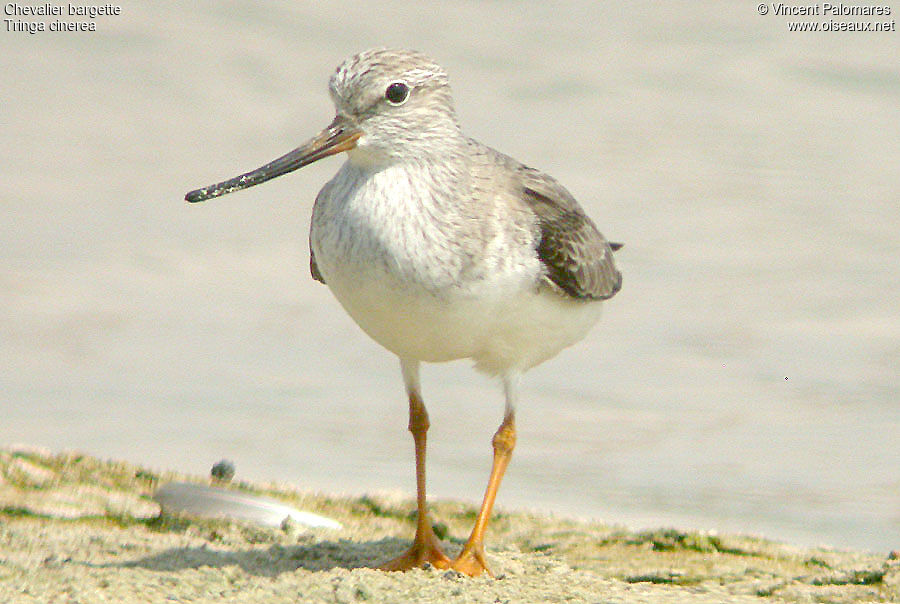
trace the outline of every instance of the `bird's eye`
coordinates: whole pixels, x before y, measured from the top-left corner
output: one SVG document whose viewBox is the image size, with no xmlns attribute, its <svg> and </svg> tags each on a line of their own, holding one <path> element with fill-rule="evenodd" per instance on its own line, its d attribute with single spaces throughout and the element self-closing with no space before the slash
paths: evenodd
<svg viewBox="0 0 900 604">
<path fill-rule="evenodd" d="M 401 105 L 409 98 L 409 88 L 404 82 L 394 82 L 387 87 L 385 94 L 385 98 L 391 103 L 395 105 Z"/>
</svg>

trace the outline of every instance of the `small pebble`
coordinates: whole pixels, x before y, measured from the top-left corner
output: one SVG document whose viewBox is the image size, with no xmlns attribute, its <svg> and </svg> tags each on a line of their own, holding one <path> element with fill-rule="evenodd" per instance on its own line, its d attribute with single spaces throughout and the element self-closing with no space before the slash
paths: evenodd
<svg viewBox="0 0 900 604">
<path fill-rule="evenodd" d="M 234 463 L 229 460 L 223 459 L 212 466 L 211 471 L 211 475 L 214 480 L 219 482 L 226 483 L 231 481 L 235 474 L 235 468 Z"/>
</svg>

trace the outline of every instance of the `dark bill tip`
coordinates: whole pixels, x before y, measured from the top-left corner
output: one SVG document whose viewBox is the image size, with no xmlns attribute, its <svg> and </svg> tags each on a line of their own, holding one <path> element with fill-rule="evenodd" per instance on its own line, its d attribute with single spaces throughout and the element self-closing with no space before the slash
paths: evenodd
<svg viewBox="0 0 900 604">
<path fill-rule="evenodd" d="M 227 194 L 237 190 L 243 189 L 263 181 L 259 178 L 253 179 L 252 177 L 259 174 L 259 169 L 242 175 L 226 181 L 188 192 L 185 196 L 185 200 L 190 203 L 195 203 L 200 202 Z M 272 175 L 271 178 L 278 175 Z"/>
<path fill-rule="evenodd" d="M 224 194 L 224 192 L 219 193 L 215 191 L 211 192 L 209 188 L 203 188 L 188 192 L 185 196 L 185 200 L 190 203 L 194 203 L 201 202 L 219 195 Z"/>
<path fill-rule="evenodd" d="M 199 189 L 188 192 L 185 196 L 185 200 L 190 203 L 194 203 L 198 202 L 203 201 L 207 198 L 205 189 Z"/>
</svg>

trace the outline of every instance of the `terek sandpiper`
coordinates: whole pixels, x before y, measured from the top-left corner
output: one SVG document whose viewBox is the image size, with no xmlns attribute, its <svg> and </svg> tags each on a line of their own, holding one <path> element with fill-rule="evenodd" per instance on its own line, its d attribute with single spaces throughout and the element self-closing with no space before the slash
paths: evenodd
<svg viewBox="0 0 900 604">
<path fill-rule="evenodd" d="M 489 572 L 482 542 L 495 497 L 517 439 L 514 418 L 519 375 L 582 339 L 600 317 L 601 302 L 619 292 L 622 280 L 612 256 L 618 245 L 607 241 L 571 194 L 553 178 L 465 136 L 459 128 L 446 72 L 430 58 L 409 50 L 372 49 L 345 60 L 330 78 L 329 90 L 337 112 L 331 124 L 307 143 L 254 171 L 186 194 L 186 201 L 198 202 L 259 184 L 331 155 L 346 151 L 346 162 L 316 196 L 309 239 L 311 277 L 326 284 L 346 311 L 371 338 L 398 356 L 409 402 L 409 427 L 415 442 L 418 520 L 411 550 L 381 567 L 399 571 L 428 564 L 473 575 Z M 493 465 L 483 502 L 470 537 L 454 561 L 445 556 L 428 520 L 425 492 L 426 433 L 430 424 L 420 389 L 420 362 L 439 362 L 472 358 L 477 370 L 502 378 L 506 412 L 493 440 Z"/>
</svg>

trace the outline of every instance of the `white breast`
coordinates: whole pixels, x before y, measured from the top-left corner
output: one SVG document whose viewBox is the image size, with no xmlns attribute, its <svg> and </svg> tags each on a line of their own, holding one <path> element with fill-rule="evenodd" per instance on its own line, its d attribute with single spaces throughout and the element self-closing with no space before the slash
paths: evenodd
<svg viewBox="0 0 900 604">
<path fill-rule="evenodd" d="M 363 170 L 348 162 L 320 193 L 314 210 L 310 238 L 319 270 L 338 301 L 363 330 L 378 343 L 401 357 L 431 362 L 473 358 L 478 368 L 493 374 L 515 369 L 524 370 L 556 355 L 563 348 L 581 339 L 599 318 L 600 304 L 570 300 L 540 285 L 541 268 L 528 227 L 512 228 L 499 200 L 475 212 L 448 204 L 428 186 L 437 182 L 433 174 L 419 174 L 408 166 L 393 166 L 377 172 Z"/>
</svg>

